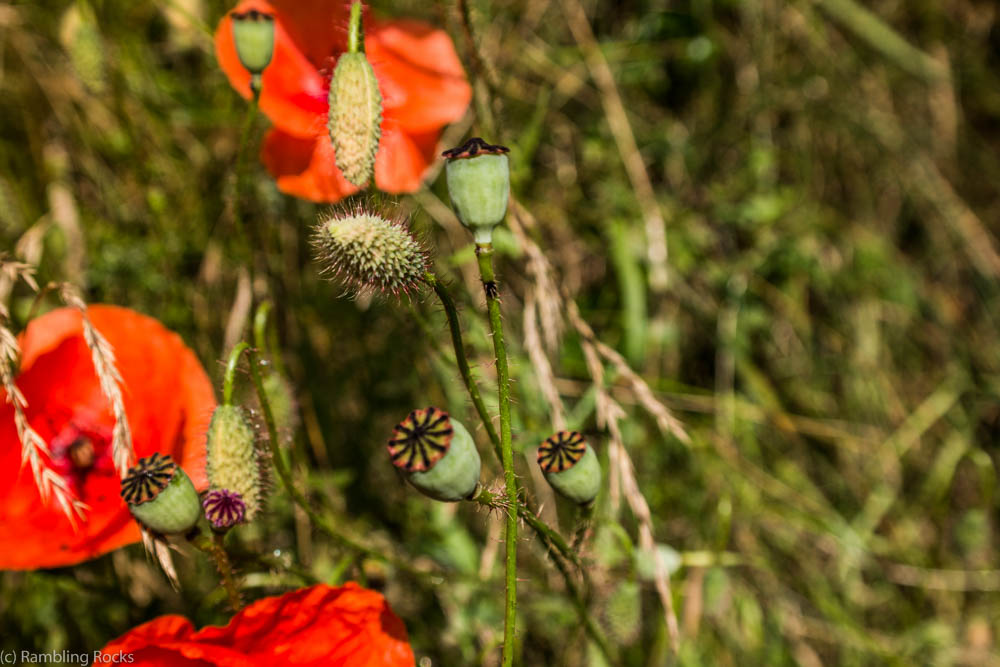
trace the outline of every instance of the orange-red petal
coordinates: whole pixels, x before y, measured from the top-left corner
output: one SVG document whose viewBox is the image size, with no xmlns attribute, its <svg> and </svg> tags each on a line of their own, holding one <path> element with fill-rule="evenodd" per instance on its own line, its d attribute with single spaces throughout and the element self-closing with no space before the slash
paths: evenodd
<svg viewBox="0 0 1000 667">
<path fill-rule="evenodd" d="M 436 147 L 439 131 L 433 130 L 422 133 L 407 132 L 397 126 L 394 118 L 386 117 L 382 124 L 382 135 L 375 163 L 375 183 L 380 190 L 390 193 L 414 192 L 419 189 L 425 173 L 436 157 L 437 152 Z"/>
<path fill-rule="evenodd" d="M 299 138 L 273 128 L 265 137 L 261 155 L 263 162 L 276 180 L 279 190 L 285 193 L 318 202 L 335 202 L 358 191 L 358 187 L 348 182 L 336 165 L 333 147 L 328 135 L 324 134 L 310 138 Z"/>
<path fill-rule="evenodd" d="M 223 627 L 207 627 L 197 632 L 186 619 L 176 616 L 164 616 L 136 628 L 109 644 L 103 651 L 105 657 L 121 653 L 131 655 L 135 665 L 214 665 L 220 667 L 290 665 L 312 666 L 335 665 L 346 667 L 412 667 L 414 660 L 403 623 L 392 611 L 381 594 L 350 583 L 338 588 L 320 585 L 257 601 L 240 611 Z"/>
<path fill-rule="evenodd" d="M 96 305 L 87 310 L 93 323 L 114 348 L 117 366 L 123 378 L 122 392 L 137 457 L 147 456 L 157 451 L 170 454 L 182 465 L 200 489 L 206 485 L 204 466 L 204 436 L 215 402 L 211 383 L 191 349 L 154 319 L 124 308 Z M 71 565 L 139 540 L 139 530 L 119 496 L 119 479 L 112 467 L 87 474 L 79 495 L 91 508 L 76 530 L 55 502 L 42 503 L 29 467 L 21 469 L 21 447 L 13 421 L 13 408 L 5 404 L 0 407 L 0 569 L 26 569 Z M 21 340 L 23 356 L 17 383 L 28 402 L 26 414 L 31 425 L 48 440 L 68 423 L 79 422 L 109 431 L 115 422 L 100 388 L 89 351 L 83 338 L 80 312 L 71 309 L 59 309 L 32 320 Z"/>
<path fill-rule="evenodd" d="M 245 0 L 222 19 L 215 33 L 215 47 L 220 66 L 234 88 L 245 98 L 251 98 L 250 75 L 239 60 L 233 39 L 231 14 L 255 9 L 275 16 L 275 32 L 274 51 L 270 65 L 263 72 L 259 107 L 276 125 L 294 136 L 310 137 L 325 129 L 328 101 L 328 84 L 289 33 L 284 15 L 271 4 L 262 0 Z"/>
<path fill-rule="evenodd" d="M 438 130 L 447 124 L 458 120 L 464 115 L 471 99 L 471 89 L 448 33 L 416 20 L 395 20 L 387 22 L 371 21 L 365 42 L 366 53 L 381 84 L 386 115 L 394 119 L 402 130 L 413 132 L 424 132 Z"/>
</svg>

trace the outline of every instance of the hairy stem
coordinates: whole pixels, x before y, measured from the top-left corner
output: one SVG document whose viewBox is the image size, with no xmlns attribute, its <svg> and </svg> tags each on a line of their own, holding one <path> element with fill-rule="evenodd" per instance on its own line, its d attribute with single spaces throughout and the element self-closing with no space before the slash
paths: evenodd
<svg viewBox="0 0 1000 667">
<path fill-rule="evenodd" d="M 496 361 L 499 400 L 501 461 L 504 472 L 505 487 L 508 505 L 513 508 L 518 507 L 517 484 L 514 470 L 511 428 L 511 404 L 509 370 L 500 309 L 499 292 L 493 269 L 493 244 L 477 244 L 476 253 L 487 302 L 487 307 Z M 507 512 L 505 542 L 505 621 L 503 651 L 503 667 L 510 667 L 513 663 L 514 636 L 516 612 L 516 600 L 517 512 Z"/>
<path fill-rule="evenodd" d="M 472 373 L 465 350 L 460 322 L 456 305 L 445 286 L 431 273 L 427 273 L 424 279 L 434 290 L 445 310 L 459 371 L 476 410 L 492 443 L 498 459 L 502 461 L 502 455 L 500 439 L 493 424 Z"/>
<path fill-rule="evenodd" d="M 224 546 L 224 534 L 216 533 L 210 538 L 202 534 L 199 529 L 195 536 L 189 538 L 191 543 L 199 550 L 211 556 L 215 562 L 221 578 L 221 583 L 227 595 L 229 603 L 234 613 L 239 611 L 242 607 L 242 601 L 228 554 Z"/>
</svg>

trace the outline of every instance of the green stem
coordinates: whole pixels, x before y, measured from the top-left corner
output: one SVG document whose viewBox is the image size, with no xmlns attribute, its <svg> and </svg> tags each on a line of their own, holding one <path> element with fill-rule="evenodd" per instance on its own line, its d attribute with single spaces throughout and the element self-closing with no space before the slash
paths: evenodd
<svg viewBox="0 0 1000 667">
<path fill-rule="evenodd" d="M 525 502 L 517 503 L 517 514 L 542 540 L 550 550 L 554 547 L 562 556 L 578 567 L 583 567 L 578 555 L 561 535 L 534 514 Z M 492 509 L 503 509 L 507 507 L 506 497 L 493 493 L 483 488 L 470 501 Z"/>
<path fill-rule="evenodd" d="M 500 440 L 472 374 L 465 350 L 457 307 L 446 287 L 431 273 L 426 273 L 424 279 L 434 290 L 445 310 L 458 367 L 464 383 L 476 410 L 492 443 L 499 461 L 503 459 Z"/>
<path fill-rule="evenodd" d="M 245 342 L 240 341 L 232 350 L 228 360 L 224 377 L 223 392 L 223 405 L 231 405 L 235 375 L 235 373 L 241 354 L 245 351 L 249 349 L 249 345 Z"/>
<path fill-rule="evenodd" d="M 505 488 L 509 507 L 518 508 L 517 483 L 514 470 L 511 425 L 511 404 L 509 370 L 499 300 L 499 290 L 493 270 L 493 244 L 476 244 L 476 254 L 484 287 L 496 361 L 499 400 L 501 459 L 504 472 Z M 516 601 L 517 512 L 507 512 L 505 543 L 506 558 L 505 569 L 505 621 L 502 667 L 511 667 L 513 661 Z"/>
<path fill-rule="evenodd" d="M 190 542 L 198 549 L 212 557 L 220 574 L 222 586 L 226 592 L 231 607 L 234 613 L 239 611 L 242 607 L 242 601 L 231 564 L 223 543 L 224 534 L 214 533 L 211 540 L 197 529 L 197 535 L 189 538 Z"/>
<path fill-rule="evenodd" d="M 239 234 L 244 234 L 240 205 L 240 199 L 246 164 L 246 150 L 257 110 L 259 89 L 254 91 L 254 98 L 246 109 L 237 156 L 235 173 L 236 181 L 232 204 L 233 217 Z"/>
<path fill-rule="evenodd" d="M 348 53 L 354 53 L 363 52 L 364 48 L 362 25 L 362 3 L 356 0 L 351 6 L 349 22 L 348 43 Z"/>
<path fill-rule="evenodd" d="M 304 495 L 294 484 L 280 448 L 276 424 L 263 384 L 263 380 L 259 369 L 260 361 L 257 351 L 252 350 L 248 351 L 251 374 L 259 399 L 267 430 L 271 457 L 279 479 L 294 502 L 305 511 L 313 524 L 332 539 L 347 548 L 371 558 L 385 562 L 399 569 L 415 575 L 423 576 L 428 573 L 357 542 L 340 532 L 325 518 L 314 510 Z"/>
<path fill-rule="evenodd" d="M 272 363 L 276 372 L 282 375 L 284 374 L 284 367 L 278 342 L 276 326 L 269 326 L 273 305 L 268 299 L 259 304 L 254 317 L 254 344 L 260 353 L 265 353 Z"/>
</svg>

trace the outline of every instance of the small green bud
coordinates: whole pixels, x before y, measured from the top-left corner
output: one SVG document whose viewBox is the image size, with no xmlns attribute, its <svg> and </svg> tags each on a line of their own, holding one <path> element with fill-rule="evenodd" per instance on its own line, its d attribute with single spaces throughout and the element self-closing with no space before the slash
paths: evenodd
<svg viewBox="0 0 1000 667">
<path fill-rule="evenodd" d="M 463 425 L 438 408 L 429 408 L 411 411 L 407 418 L 397 425 L 387 447 L 392 463 L 404 473 L 411 484 L 425 495 L 438 500 L 452 502 L 471 497 L 477 490 L 481 467 L 481 460 L 472 437 Z"/>
<path fill-rule="evenodd" d="M 538 463 L 550 485 L 563 496 L 581 505 L 588 505 L 597 497 L 601 483 L 601 470 L 599 461 L 592 448 L 588 446 L 582 434 L 574 431 L 560 431 L 547 439 L 539 446 L 537 457 Z"/>
<path fill-rule="evenodd" d="M 328 127 L 337 165 L 347 180 L 358 187 L 362 187 L 371 179 L 381 134 L 382 108 L 382 97 L 374 71 L 363 52 L 350 52 L 339 57 L 329 90 L 329 104 Z"/>
<path fill-rule="evenodd" d="M 237 54 L 241 63 L 251 74 L 251 88 L 255 95 L 259 94 L 261 81 L 260 75 L 271 62 L 274 48 L 274 37 L 275 29 L 274 16 L 252 9 L 244 13 L 232 12 L 231 17 L 232 32 Z"/>
<path fill-rule="evenodd" d="M 293 438 L 298 426 L 298 408 L 293 387 L 286 377 L 273 368 L 264 374 L 263 381 L 264 392 L 271 409 L 277 429 L 283 440 Z"/>
<path fill-rule="evenodd" d="M 489 145 L 480 138 L 472 138 L 462 146 L 445 151 L 442 155 L 446 158 L 446 177 L 452 204 L 462 224 L 472 231 L 477 245 L 492 242 L 492 229 L 503 220 L 506 213 L 510 192 L 509 165 L 507 155 L 509 149 L 503 146 Z"/>
<path fill-rule="evenodd" d="M 206 460 L 206 471 L 212 490 L 223 489 L 237 493 L 245 506 L 244 520 L 251 521 L 260 509 L 262 501 L 260 471 L 254 430 L 247 420 L 241 408 L 233 405 L 220 405 L 215 409 L 207 435 Z"/>
<path fill-rule="evenodd" d="M 316 229 L 314 244 L 318 261 L 323 265 L 322 272 L 338 278 L 357 293 L 375 290 L 385 293 L 407 293 L 423 280 L 426 270 L 427 260 L 424 250 L 410 234 L 402 220 L 387 218 L 358 206 L 353 209 L 343 209 L 321 223 Z"/>
<path fill-rule="evenodd" d="M 201 514 L 201 504 L 194 486 L 185 472 L 168 455 L 156 454 L 139 460 L 138 464 L 130 469 L 121 483 L 121 496 L 136 519 L 150 530 L 163 534 L 174 534 L 185 533 L 195 526 Z"/>
</svg>

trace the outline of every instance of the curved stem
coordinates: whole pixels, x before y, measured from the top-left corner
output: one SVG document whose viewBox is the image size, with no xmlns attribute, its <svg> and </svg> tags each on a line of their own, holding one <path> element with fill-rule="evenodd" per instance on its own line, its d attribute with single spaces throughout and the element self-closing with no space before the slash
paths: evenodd
<svg viewBox="0 0 1000 667">
<path fill-rule="evenodd" d="M 569 545 L 561 535 L 542 520 L 523 502 L 518 502 L 517 507 L 517 515 L 522 520 L 538 535 L 550 550 L 554 547 L 562 556 L 578 567 L 582 568 L 582 564 L 577 553 Z M 506 496 L 500 496 L 483 488 L 470 500 L 491 509 L 504 509 L 508 506 Z"/>
<path fill-rule="evenodd" d="M 498 459 L 502 462 L 501 442 L 486 407 L 472 373 L 465 350 L 460 322 L 456 305 L 446 288 L 433 273 L 426 273 L 424 279 L 434 290 L 445 310 L 458 367 L 464 383 L 476 410 L 492 443 Z"/>
<path fill-rule="evenodd" d="M 499 300 L 499 292 L 493 269 L 493 244 L 477 244 L 476 253 L 487 302 L 487 307 L 496 361 L 499 400 L 501 461 L 503 466 L 507 501 L 510 507 L 518 507 L 517 484 L 514 470 L 511 428 L 511 403 L 509 370 Z M 516 614 L 516 600 L 517 512 L 507 512 L 505 543 L 505 622 L 502 666 L 509 667 L 513 664 L 514 637 Z"/>
<path fill-rule="evenodd" d="M 391 557 L 355 541 L 339 531 L 325 518 L 313 509 L 305 496 L 294 484 L 281 452 L 275 420 L 263 385 L 263 381 L 259 368 L 259 356 L 255 350 L 248 351 L 251 375 L 258 395 L 267 430 L 270 450 L 273 463 L 282 484 L 294 502 L 304 510 L 314 525 L 336 542 L 347 548 L 364 555 L 387 563 L 401 570 L 417 575 L 425 575 L 430 573 L 415 568 L 407 563 Z"/>
<path fill-rule="evenodd" d="M 239 611 L 242 607 L 242 601 L 231 564 L 223 543 L 224 535 L 219 533 L 214 533 L 211 540 L 199 531 L 197 535 L 189 538 L 190 542 L 197 548 L 212 557 L 220 574 L 222 585 L 227 594 L 229 603 L 234 613 Z"/>
<path fill-rule="evenodd" d="M 277 332 L 275 325 L 268 326 L 271 322 L 270 316 L 273 310 L 273 303 L 266 299 L 259 304 L 254 316 L 254 344 L 257 349 L 269 357 L 276 371 L 280 374 L 284 374 L 284 367 L 278 343 Z"/>
<path fill-rule="evenodd" d="M 224 377 L 223 392 L 223 405 L 231 405 L 235 375 L 235 373 L 241 354 L 245 351 L 249 349 L 249 345 L 245 342 L 240 341 L 232 350 L 228 360 Z"/>
</svg>

